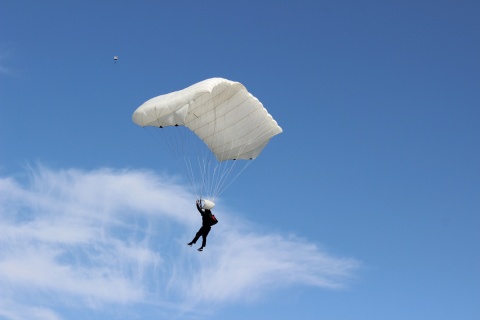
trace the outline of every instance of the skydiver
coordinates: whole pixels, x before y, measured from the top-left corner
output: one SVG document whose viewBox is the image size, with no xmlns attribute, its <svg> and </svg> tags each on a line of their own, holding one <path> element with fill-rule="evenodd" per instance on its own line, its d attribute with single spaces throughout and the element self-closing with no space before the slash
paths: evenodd
<svg viewBox="0 0 480 320">
<path fill-rule="evenodd" d="M 202 225 L 201 227 L 196 234 L 193 240 L 187 244 L 187 245 L 191 246 L 196 243 L 200 236 L 202 236 L 202 246 L 196 250 L 201 251 L 203 251 L 203 249 L 206 245 L 206 240 L 209 233 L 211 229 L 211 226 L 217 223 L 217 221 L 210 209 L 202 208 L 201 205 L 201 200 L 197 200 L 196 203 L 197 210 L 199 211 L 202 217 Z"/>
</svg>

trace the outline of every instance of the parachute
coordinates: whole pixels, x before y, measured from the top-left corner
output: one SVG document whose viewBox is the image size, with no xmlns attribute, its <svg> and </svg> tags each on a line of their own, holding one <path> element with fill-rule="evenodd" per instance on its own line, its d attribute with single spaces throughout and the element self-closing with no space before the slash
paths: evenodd
<svg viewBox="0 0 480 320">
<path fill-rule="evenodd" d="M 155 97 L 147 101 L 137 108 L 132 117 L 133 122 L 142 127 L 151 127 L 155 129 L 154 135 L 159 133 L 163 139 L 162 149 L 168 149 L 179 164 L 183 164 L 189 177 L 192 188 L 198 199 L 206 197 L 212 200 L 218 197 L 253 160 L 258 157 L 272 137 L 282 132 L 281 128 L 263 106 L 261 102 L 251 94 L 247 90 L 241 83 L 221 78 L 212 78 L 200 82 L 184 89 Z M 243 168 L 238 169 L 237 162 L 245 162 Z"/>
</svg>

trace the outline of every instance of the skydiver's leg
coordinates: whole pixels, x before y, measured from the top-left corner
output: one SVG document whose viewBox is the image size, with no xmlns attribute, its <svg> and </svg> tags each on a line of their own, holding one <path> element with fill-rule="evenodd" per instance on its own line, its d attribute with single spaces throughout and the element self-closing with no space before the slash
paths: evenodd
<svg viewBox="0 0 480 320">
<path fill-rule="evenodd" d="M 206 245 L 206 243 L 207 237 L 211 229 L 211 227 L 203 227 L 204 231 L 203 229 L 202 238 L 202 247 L 205 247 Z"/>
<path fill-rule="evenodd" d="M 202 234 L 203 233 L 202 231 L 203 227 L 201 227 L 196 234 L 194 238 L 190 243 L 193 244 L 195 244 Z"/>
</svg>

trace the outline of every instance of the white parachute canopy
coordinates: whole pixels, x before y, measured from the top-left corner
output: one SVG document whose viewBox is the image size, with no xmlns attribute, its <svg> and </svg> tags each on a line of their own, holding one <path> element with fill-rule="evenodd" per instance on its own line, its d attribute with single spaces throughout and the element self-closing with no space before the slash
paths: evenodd
<svg viewBox="0 0 480 320">
<path fill-rule="evenodd" d="M 251 160 L 257 158 L 272 137 L 283 131 L 263 106 L 261 102 L 251 94 L 247 90 L 241 83 L 219 78 L 212 78 L 200 82 L 182 90 L 158 96 L 147 101 L 138 108 L 132 116 L 133 122 L 142 127 L 156 127 L 165 132 L 172 126 L 176 129 L 169 132 L 165 142 L 174 156 L 181 162 L 185 162 L 194 191 L 201 197 L 209 186 L 211 190 L 209 197 L 214 198 L 229 185 L 226 177 L 232 173 L 234 164 L 223 165 L 230 160 Z M 192 149 L 199 150 L 186 143 L 185 136 L 189 134 L 177 129 L 183 127 L 195 134 L 195 141 L 203 141 L 202 145 L 208 147 L 209 152 L 197 151 L 195 156 L 186 155 L 184 151 L 191 153 Z M 195 180 L 196 170 L 202 181 Z M 213 161 L 208 159 L 209 154 L 214 156 Z M 198 163 L 199 169 L 195 169 L 194 163 Z"/>
</svg>

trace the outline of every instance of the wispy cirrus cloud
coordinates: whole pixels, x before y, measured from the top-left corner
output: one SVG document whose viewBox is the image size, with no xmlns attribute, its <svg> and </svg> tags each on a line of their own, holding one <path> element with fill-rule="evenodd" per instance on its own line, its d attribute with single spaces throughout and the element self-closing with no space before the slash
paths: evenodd
<svg viewBox="0 0 480 320">
<path fill-rule="evenodd" d="M 222 304 L 254 299 L 280 287 L 303 285 L 325 288 L 341 288 L 359 265 L 355 260 L 337 258 L 321 250 L 314 244 L 296 237 L 261 233 L 247 226 L 249 224 L 219 205 L 221 221 L 212 232 L 207 250 L 201 254 L 184 245 L 194 234 L 201 221 L 192 204 L 192 196 L 182 187 L 169 178 L 147 171 L 101 169 L 89 172 L 78 170 L 52 170 L 40 166 L 30 170 L 26 183 L 10 177 L 0 178 L 0 290 L 0 315 L 10 320 L 23 319 L 28 312 L 28 319 L 64 319 L 63 310 L 70 308 L 82 308 L 114 319 L 110 306 L 116 305 L 134 313 L 135 308 L 142 306 L 169 313 L 188 312 L 200 304 L 208 309 Z"/>
</svg>

